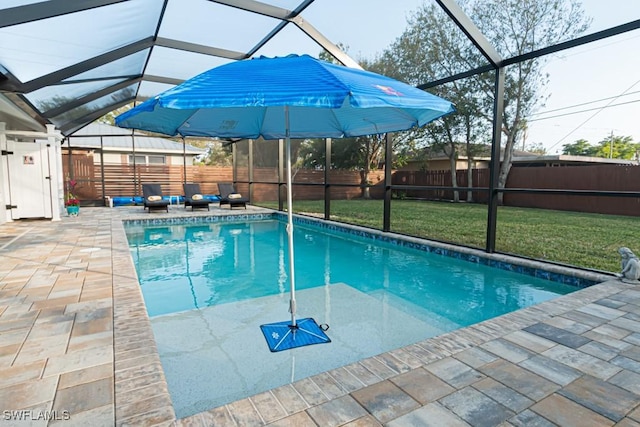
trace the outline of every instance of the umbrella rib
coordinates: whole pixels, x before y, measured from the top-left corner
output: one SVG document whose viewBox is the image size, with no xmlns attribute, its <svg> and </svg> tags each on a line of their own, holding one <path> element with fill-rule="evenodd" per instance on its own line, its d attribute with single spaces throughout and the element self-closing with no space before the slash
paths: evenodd
<svg viewBox="0 0 640 427">
<path fill-rule="evenodd" d="M 327 339 L 327 337 L 322 335 L 317 334 L 309 330 L 299 327 L 298 329 L 301 331 L 305 332 L 315 337 L 326 341 Z"/>
<path fill-rule="evenodd" d="M 290 328 L 287 332 L 278 343 L 274 346 L 274 350 L 276 350 L 280 345 L 281 344 L 285 341 L 286 337 L 292 333 Z"/>
<path fill-rule="evenodd" d="M 182 128 L 185 124 L 186 123 L 198 113 L 199 111 L 198 109 L 194 109 L 193 113 L 191 114 L 176 127 L 176 130 L 178 130 Z M 176 135 L 181 135 L 179 136 L 184 137 L 189 136 L 187 133 L 187 135 L 180 133 L 182 132 L 177 132 Z"/>
</svg>

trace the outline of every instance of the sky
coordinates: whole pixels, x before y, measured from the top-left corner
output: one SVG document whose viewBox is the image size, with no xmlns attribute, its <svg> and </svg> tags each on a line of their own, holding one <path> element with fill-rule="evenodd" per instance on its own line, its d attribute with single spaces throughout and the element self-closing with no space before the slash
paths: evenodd
<svg viewBox="0 0 640 427">
<path fill-rule="evenodd" d="M 635 31 L 549 56 L 544 71 L 548 73 L 550 81 L 544 92 L 549 97 L 530 119 L 525 145 L 540 144 L 551 154 L 560 154 L 564 145 L 583 139 L 594 145 L 611 135 L 632 137 L 635 142 L 640 142 L 640 35 L 640 31 Z M 423 0 L 368 0 L 364 8 L 362 2 L 354 0 L 317 0 L 301 15 L 333 43 L 341 42 L 349 46 L 349 54 L 356 59 L 360 57 L 371 59 L 388 47 L 406 29 L 408 16 L 423 4 Z M 584 10 L 593 20 L 587 34 L 640 19 L 640 0 L 582 0 Z M 260 53 L 270 56 L 285 49 L 294 53 L 316 53 L 321 49 L 294 27 L 289 25 L 289 33 L 266 46 Z"/>
<path fill-rule="evenodd" d="M 530 122 L 528 142 L 542 143 L 551 154 L 562 153 L 562 146 L 583 138 L 593 145 L 611 135 L 632 137 L 635 142 L 640 142 L 640 54 L 640 33 L 636 31 L 573 49 L 554 55 L 544 70 L 549 73 L 550 82 L 547 92 L 549 98 L 545 106 L 529 119 L 543 119 Z M 585 0 L 584 5 L 588 15 L 593 17 L 592 29 L 599 31 L 608 26 L 618 25 L 640 18 L 640 2 L 633 0 Z"/>
</svg>

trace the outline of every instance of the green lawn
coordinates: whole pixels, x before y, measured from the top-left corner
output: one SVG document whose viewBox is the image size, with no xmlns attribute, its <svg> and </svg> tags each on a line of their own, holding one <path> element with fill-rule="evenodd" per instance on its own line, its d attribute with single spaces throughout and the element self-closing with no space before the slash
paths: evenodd
<svg viewBox="0 0 640 427">
<path fill-rule="evenodd" d="M 499 207 L 497 220 L 496 251 L 563 263 L 580 267 L 613 272 L 620 271 L 620 258 L 616 250 L 621 246 L 627 246 L 638 252 L 638 218 L 632 217 L 508 207 Z M 391 206 L 391 230 L 395 232 L 485 249 L 487 217 L 487 207 L 483 205 L 460 203 L 399 200 L 393 199 Z M 383 202 L 379 200 L 335 200 L 331 202 L 331 220 L 360 225 L 377 229 L 382 229 Z M 323 214 L 323 201 L 294 201 L 294 213 Z M 277 208 L 277 203 L 259 203 L 263 206 Z"/>
</svg>

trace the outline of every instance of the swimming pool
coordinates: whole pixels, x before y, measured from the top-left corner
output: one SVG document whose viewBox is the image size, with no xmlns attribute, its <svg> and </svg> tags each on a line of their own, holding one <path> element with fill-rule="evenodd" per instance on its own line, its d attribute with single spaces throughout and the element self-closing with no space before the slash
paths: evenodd
<svg viewBox="0 0 640 427">
<path fill-rule="evenodd" d="M 299 317 L 315 317 L 319 323 L 328 323 L 332 343 L 300 348 L 280 353 L 270 353 L 259 329 L 260 324 L 288 319 L 287 248 L 283 222 L 262 221 L 202 223 L 193 225 L 127 226 L 126 231 L 177 416 L 183 417 L 319 373 L 552 298 L 579 289 L 572 286 L 510 271 L 493 268 L 483 264 L 410 247 L 395 241 L 376 241 L 365 236 L 299 224 L 295 227 L 297 296 Z"/>
</svg>

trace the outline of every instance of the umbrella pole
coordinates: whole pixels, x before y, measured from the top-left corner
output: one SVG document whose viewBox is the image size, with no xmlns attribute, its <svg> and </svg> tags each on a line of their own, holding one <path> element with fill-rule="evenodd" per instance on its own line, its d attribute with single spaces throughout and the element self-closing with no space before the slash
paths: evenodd
<svg viewBox="0 0 640 427">
<path fill-rule="evenodd" d="M 290 127 L 288 106 L 284 107 L 285 118 L 286 140 L 286 171 L 287 175 L 286 179 L 287 183 L 287 216 L 288 220 L 287 225 L 289 256 L 290 286 L 290 305 L 289 309 L 291 313 L 291 327 L 296 328 L 296 311 L 295 288 L 294 248 L 293 235 L 292 202 L 292 177 Z"/>
</svg>

